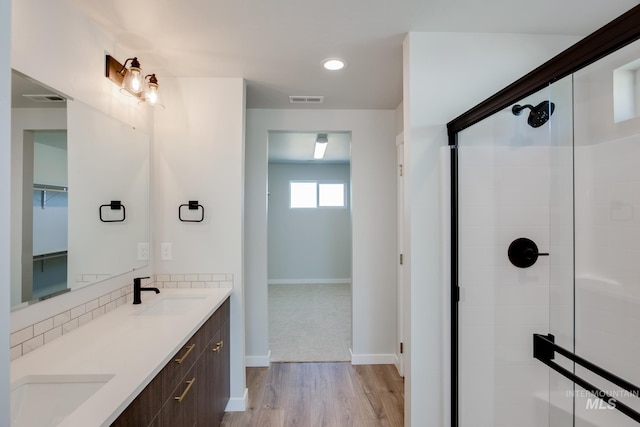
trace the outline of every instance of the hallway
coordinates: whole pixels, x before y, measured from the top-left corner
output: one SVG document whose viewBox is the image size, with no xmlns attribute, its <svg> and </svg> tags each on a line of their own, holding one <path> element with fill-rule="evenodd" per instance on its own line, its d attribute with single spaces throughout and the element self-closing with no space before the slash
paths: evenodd
<svg viewBox="0 0 640 427">
<path fill-rule="evenodd" d="M 249 391 L 249 400 L 246 412 L 226 413 L 222 423 L 222 427 L 343 427 L 347 426 L 360 427 L 402 427 L 404 423 L 404 382 L 393 365 L 363 365 L 353 366 L 349 363 L 272 363 L 270 368 L 247 368 L 247 384 Z"/>
</svg>

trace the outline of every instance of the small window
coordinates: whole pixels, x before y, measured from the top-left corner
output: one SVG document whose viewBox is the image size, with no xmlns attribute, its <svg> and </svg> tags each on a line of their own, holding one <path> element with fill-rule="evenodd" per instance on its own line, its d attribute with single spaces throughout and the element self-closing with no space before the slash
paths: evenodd
<svg viewBox="0 0 640 427">
<path fill-rule="evenodd" d="M 317 208 L 317 182 L 292 182 L 290 184 L 290 208 Z"/>
<path fill-rule="evenodd" d="M 328 182 L 306 181 L 290 181 L 290 208 L 307 208 L 330 207 L 345 207 L 346 203 L 345 196 L 345 184 L 342 182 Z"/>
<path fill-rule="evenodd" d="M 640 116 L 640 60 L 636 60 L 614 70 L 613 75 L 614 120 L 616 123 L 635 118 Z"/>
<path fill-rule="evenodd" d="M 318 183 L 319 191 L 319 200 L 318 205 L 322 207 L 345 207 L 344 184 L 342 183 Z"/>
</svg>

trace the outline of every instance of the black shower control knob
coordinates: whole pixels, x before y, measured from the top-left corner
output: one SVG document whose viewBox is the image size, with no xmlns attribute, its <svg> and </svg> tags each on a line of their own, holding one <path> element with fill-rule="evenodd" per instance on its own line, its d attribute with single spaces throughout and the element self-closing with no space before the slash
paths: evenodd
<svg viewBox="0 0 640 427">
<path fill-rule="evenodd" d="M 540 253 L 536 244 L 531 239 L 525 238 L 518 238 L 511 243 L 508 250 L 508 255 L 509 259 L 514 266 L 521 268 L 526 268 L 532 266 L 537 260 L 539 256 L 548 256 L 548 253 Z"/>
</svg>

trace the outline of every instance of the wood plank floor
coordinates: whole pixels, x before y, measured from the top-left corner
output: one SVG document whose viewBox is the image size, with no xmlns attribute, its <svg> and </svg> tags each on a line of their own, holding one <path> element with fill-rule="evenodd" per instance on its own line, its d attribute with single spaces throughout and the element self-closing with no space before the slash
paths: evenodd
<svg viewBox="0 0 640 427">
<path fill-rule="evenodd" d="M 404 423 L 404 382 L 393 365 L 371 365 L 353 366 L 349 363 L 272 363 L 269 368 L 247 368 L 247 384 L 249 391 L 248 409 L 244 412 L 225 413 L 221 427 L 402 427 Z"/>
</svg>

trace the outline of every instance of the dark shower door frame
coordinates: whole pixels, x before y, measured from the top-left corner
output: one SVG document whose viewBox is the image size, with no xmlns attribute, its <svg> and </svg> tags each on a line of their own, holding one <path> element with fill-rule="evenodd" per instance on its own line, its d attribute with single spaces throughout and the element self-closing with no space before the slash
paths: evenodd
<svg viewBox="0 0 640 427">
<path fill-rule="evenodd" d="M 460 293 L 458 267 L 458 133 L 516 102 L 630 44 L 640 38 L 640 5 L 638 5 L 511 84 L 451 121 L 447 125 L 449 144 L 451 148 L 451 229 L 450 233 L 451 241 L 451 427 L 459 427 L 458 412 L 459 408 L 458 401 L 458 306 Z"/>
</svg>

